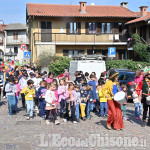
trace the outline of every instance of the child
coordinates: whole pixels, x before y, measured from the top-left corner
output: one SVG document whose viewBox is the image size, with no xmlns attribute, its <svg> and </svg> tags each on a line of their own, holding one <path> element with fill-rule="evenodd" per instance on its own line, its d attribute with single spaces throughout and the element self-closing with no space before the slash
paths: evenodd
<svg viewBox="0 0 150 150">
<path fill-rule="evenodd" d="M 65 94 L 66 96 L 66 120 L 67 118 L 66 122 L 69 118 L 69 112 L 71 112 L 71 118 L 74 124 L 78 122 L 76 122 L 75 112 L 75 108 L 76 102 L 75 97 L 74 84 L 73 83 L 69 83 L 68 88 L 68 89 Z"/>
<path fill-rule="evenodd" d="M 46 104 L 46 122 L 44 123 L 49 124 L 49 120 L 48 120 L 50 113 L 50 111 L 52 111 L 54 119 L 55 126 L 56 125 L 61 124 L 57 121 L 56 108 L 55 101 L 57 100 L 55 96 L 54 89 L 55 91 L 55 87 L 54 83 L 49 83 L 51 84 L 48 84 L 45 98 Z"/>
<path fill-rule="evenodd" d="M 126 113 L 126 108 L 127 102 L 121 105 L 122 115 L 124 120 L 127 120 Z M 124 91 L 126 94 L 126 101 L 127 99 L 127 86 L 126 85 L 122 85 L 121 87 L 122 91 Z"/>
<path fill-rule="evenodd" d="M 97 99 L 96 88 L 96 76 L 94 75 L 90 75 L 91 82 L 90 80 L 88 83 L 88 85 L 92 86 L 93 88 L 92 87 L 93 91 L 92 89 L 93 95 L 93 99 L 94 101 L 91 105 L 91 111 L 93 111 L 93 110 L 96 106 L 95 100 Z M 93 71 L 93 73 L 94 73 L 94 72 Z"/>
<path fill-rule="evenodd" d="M 101 85 L 99 90 L 99 94 L 100 106 L 100 116 L 103 117 L 107 117 L 107 99 L 104 95 L 103 96 L 102 89 L 105 83 L 104 81 L 101 81 L 100 85 Z M 105 113 L 104 111 L 105 108 Z"/>
<path fill-rule="evenodd" d="M 7 95 L 9 108 L 9 115 L 12 116 L 12 112 L 15 107 L 16 102 L 15 97 L 15 93 L 17 92 L 17 88 L 15 84 L 14 83 L 14 78 L 10 78 L 9 81 L 10 82 L 6 84 L 5 91 Z"/>
<path fill-rule="evenodd" d="M 79 108 L 81 101 L 80 87 L 79 85 L 75 85 L 75 92 L 76 106 L 76 116 L 77 122 L 80 122 L 79 118 L 80 116 Z"/>
<path fill-rule="evenodd" d="M 81 95 L 81 102 L 80 106 L 81 112 L 81 116 L 84 121 L 86 120 L 85 116 L 87 116 L 85 114 L 86 102 L 88 94 L 87 88 L 87 84 L 85 82 L 82 86 Z"/>
<path fill-rule="evenodd" d="M 25 94 L 25 98 L 27 107 L 27 116 L 28 114 L 27 119 L 28 120 L 33 119 L 33 103 L 34 105 L 33 101 L 35 96 L 35 90 L 33 85 L 34 83 L 32 80 L 28 80 L 27 83 L 28 87 L 27 85 L 21 92 L 21 94 Z"/>
<path fill-rule="evenodd" d="M 47 89 L 47 82 L 45 81 L 41 81 L 40 83 L 40 87 L 37 92 L 37 98 L 39 98 L 40 111 L 39 115 L 40 113 L 40 117 L 45 118 L 46 113 L 45 108 L 46 106 L 45 97 Z"/>
<path fill-rule="evenodd" d="M 64 114 L 65 112 L 64 108 L 66 104 L 66 98 L 65 93 L 67 89 L 67 88 L 65 80 L 62 79 L 59 81 L 60 85 L 58 88 L 58 94 L 59 98 L 58 102 L 60 103 L 60 117 L 63 118 L 64 118 Z"/>
<path fill-rule="evenodd" d="M 54 75 L 52 72 L 49 72 L 48 77 L 46 80 L 47 84 L 48 83 L 54 82 L 53 81 L 54 77 L 53 79 Z"/>
<path fill-rule="evenodd" d="M 93 100 L 93 94 L 92 90 L 93 92 L 93 87 L 90 85 L 89 84 L 87 88 L 88 94 L 87 99 L 86 112 L 87 110 L 86 116 L 87 114 L 87 119 L 91 120 L 89 119 L 91 119 L 90 113 L 91 109 L 91 103 L 92 105 L 94 101 Z"/>
<path fill-rule="evenodd" d="M 135 113 L 136 119 L 140 119 L 140 115 L 142 110 L 142 107 L 141 100 L 137 93 L 136 88 L 137 90 L 137 85 L 134 85 L 134 90 L 132 95 L 135 108 Z"/>
<path fill-rule="evenodd" d="M 17 92 L 15 93 L 15 97 L 16 103 L 15 110 L 17 113 L 17 106 L 19 98 L 19 96 L 21 89 L 19 84 L 18 83 L 18 79 L 16 78 L 14 78 L 14 82 L 17 88 Z"/>
</svg>

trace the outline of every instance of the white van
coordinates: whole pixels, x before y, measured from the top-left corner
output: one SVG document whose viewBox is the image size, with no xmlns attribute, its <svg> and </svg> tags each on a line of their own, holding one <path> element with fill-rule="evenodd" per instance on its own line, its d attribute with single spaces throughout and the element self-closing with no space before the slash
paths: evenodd
<svg viewBox="0 0 150 150">
<path fill-rule="evenodd" d="M 70 63 L 69 74 L 70 72 L 70 79 L 74 81 L 75 79 L 74 73 L 77 71 L 83 71 L 83 73 L 88 72 L 90 75 L 93 71 L 94 73 L 95 71 L 97 78 L 99 78 L 101 73 L 107 70 L 106 69 L 105 61 L 101 59 L 106 56 L 100 55 L 77 55 L 79 56 L 74 56 L 72 61 Z"/>
</svg>

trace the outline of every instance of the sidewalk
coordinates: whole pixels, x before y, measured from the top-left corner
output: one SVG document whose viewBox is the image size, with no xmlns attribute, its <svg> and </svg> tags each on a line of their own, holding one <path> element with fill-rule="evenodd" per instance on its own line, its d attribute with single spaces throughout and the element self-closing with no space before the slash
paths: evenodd
<svg viewBox="0 0 150 150">
<path fill-rule="evenodd" d="M 133 104 L 128 104 L 127 109 L 127 114 L 130 121 L 124 121 L 125 127 L 124 131 L 106 130 L 106 119 L 101 119 L 96 115 L 92 112 L 92 119 L 84 121 L 81 120 L 79 124 L 74 124 L 71 122 L 64 123 L 59 117 L 61 124 L 57 126 L 52 122 L 48 125 L 46 125 L 44 120 L 37 116 L 33 120 L 27 121 L 26 118 L 26 112 L 21 110 L 18 114 L 11 117 L 8 114 L 8 105 L 4 99 L 0 103 L 0 144 L 1 150 L 40 150 L 63 149 L 67 150 L 75 149 L 73 150 L 80 149 L 92 149 L 94 150 L 102 148 L 103 149 L 115 150 L 124 149 L 147 149 L 150 145 L 150 127 L 144 127 L 146 128 L 141 127 L 142 120 L 136 120 L 134 116 L 134 108 Z M 21 107 L 21 101 L 19 101 L 19 107 Z"/>
</svg>

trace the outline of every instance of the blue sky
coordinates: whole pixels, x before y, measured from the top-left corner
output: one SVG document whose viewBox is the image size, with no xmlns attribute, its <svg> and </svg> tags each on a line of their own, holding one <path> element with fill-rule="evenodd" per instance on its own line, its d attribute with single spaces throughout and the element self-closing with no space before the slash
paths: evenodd
<svg viewBox="0 0 150 150">
<path fill-rule="evenodd" d="M 79 4 L 79 1 L 83 1 L 81 0 L 0 0 L 0 20 L 3 20 L 5 24 L 12 23 L 26 23 L 26 3 L 40 3 L 57 4 Z M 133 11 L 139 11 L 139 7 L 142 6 L 149 6 L 148 10 L 150 11 L 150 0 L 87 0 L 87 4 L 90 5 L 91 3 L 95 3 L 95 5 L 120 5 L 120 3 L 124 1 L 129 3 L 128 8 L 132 10 Z"/>
</svg>

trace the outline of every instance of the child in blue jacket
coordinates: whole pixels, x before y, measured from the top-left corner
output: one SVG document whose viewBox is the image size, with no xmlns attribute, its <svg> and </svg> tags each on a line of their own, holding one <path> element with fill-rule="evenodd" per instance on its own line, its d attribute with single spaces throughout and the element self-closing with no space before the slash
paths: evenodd
<svg viewBox="0 0 150 150">
<path fill-rule="evenodd" d="M 46 107 L 45 96 L 47 89 L 47 82 L 45 81 L 41 81 L 40 83 L 40 87 L 37 92 L 37 98 L 39 98 L 40 112 L 39 113 L 42 118 L 45 118 L 46 113 L 45 108 Z"/>
</svg>

